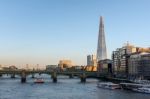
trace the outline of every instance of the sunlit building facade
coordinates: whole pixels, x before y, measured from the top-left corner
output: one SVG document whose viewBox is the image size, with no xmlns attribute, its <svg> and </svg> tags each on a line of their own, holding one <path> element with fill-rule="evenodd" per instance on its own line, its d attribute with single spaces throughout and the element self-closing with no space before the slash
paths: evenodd
<svg viewBox="0 0 150 99">
<path fill-rule="evenodd" d="M 63 70 L 68 68 L 72 67 L 72 61 L 70 60 L 60 60 L 58 66 L 59 68 Z"/>
<path fill-rule="evenodd" d="M 88 55 L 87 58 L 87 66 L 97 66 L 97 62 L 96 55 Z"/>
</svg>

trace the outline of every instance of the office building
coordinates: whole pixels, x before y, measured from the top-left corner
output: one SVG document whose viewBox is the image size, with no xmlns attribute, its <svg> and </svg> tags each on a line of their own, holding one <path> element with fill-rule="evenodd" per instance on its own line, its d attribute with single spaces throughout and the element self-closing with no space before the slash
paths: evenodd
<svg viewBox="0 0 150 99">
<path fill-rule="evenodd" d="M 129 59 L 128 62 L 128 67 L 129 65 L 128 70 L 129 70 L 128 74 L 128 78 L 131 79 L 142 79 L 147 78 L 145 79 L 150 79 L 150 53 L 144 52 L 139 52 L 131 54 Z"/>
<path fill-rule="evenodd" d="M 133 56 L 133 53 L 140 53 L 145 52 L 149 53 L 150 52 L 150 48 L 146 48 L 136 47 L 128 43 L 126 44 L 121 48 L 117 48 L 115 52 L 114 50 L 112 54 L 113 66 L 113 71 L 116 76 L 121 77 L 128 77 L 130 70 L 129 72 L 129 67 L 131 70 L 130 65 L 131 67 L 131 61 L 132 63 L 133 65 L 133 60 L 138 60 L 138 58 L 134 58 L 136 59 L 132 58 L 136 56 L 137 55 Z M 136 62 L 135 63 L 136 65 Z M 134 66 L 133 67 L 134 69 Z"/>
<path fill-rule="evenodd" d="M 97 62 L 96 55 L 88 55 L 87 58 L 87 66 L 97 66 Z"/>
<path fill-rule="evenodd" d="M 101 15 L 100 20 L 99 31 L 98 40 L 97 53 L 97 61 L 98 61 L 102 60 L 107 59 L 107 54 L 106 45 L 105 38 L 104 25 L 104 21 L 102 16 Z"/>
</svg>

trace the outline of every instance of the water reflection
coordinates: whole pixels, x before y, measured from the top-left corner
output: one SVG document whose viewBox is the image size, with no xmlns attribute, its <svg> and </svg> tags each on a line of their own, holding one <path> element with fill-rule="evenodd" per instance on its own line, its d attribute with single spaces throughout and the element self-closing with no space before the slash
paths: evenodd
<svg viewBox="0 0 150 99">
<path fill-rule="evenodd" d="M 28 76 L 27 83 L 23 84 L 20 83 L 20 78 L 18 77 L 15 79 L 9 79 L 11 78 L 6 76 L 1 78 L 0 79 L 0 99 L 17 99 L 15 98 L 22 99 L 143 99 L 149 99 L 150 97 L 150 95 L 148 94 L 135 93 L 135 92 L 120 90 L 110 90 L 97 88 L 97 84 L 98 80 L 96 79 L 87 79 L 87 83 L 80 83 L 80 79 L 79 78 L 69 79 L 69 77 L 67 76 L 59 76 L 58 79 L 58 83 L 53 83 L 49 75 L 42 75 L 43 79 L 44 77 L 45 83 L 43 84 L 34 84 L 34 78 L 33 80 L 30 76 L 29 78 Z"/>
</svg>

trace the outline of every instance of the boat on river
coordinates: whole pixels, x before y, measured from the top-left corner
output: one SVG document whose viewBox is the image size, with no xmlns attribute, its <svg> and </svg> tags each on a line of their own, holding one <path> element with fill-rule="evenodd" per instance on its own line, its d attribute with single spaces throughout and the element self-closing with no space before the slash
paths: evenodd
<svg viewBox="0 0 150 99">
<path fill-rule="evenodd" d="M 120 83 L 122 89 L 129 90 L 140 88 L 144 87 L 143 86 L 142 84 L 128 83 Z"/>
<path fill-rule="evenodd" d="M 133 91 L 137 92 L 150 94 L 150 88 L 146 87 L 144 88 L 143 86 L 142 88 L 138 88 L 132 89 Z"/>
<path fill-rule="evenodd" d="M 148 85 L 146 84 L 142 84 L 130 83 L 121 83 L 120 82 L 121 88 L 129 90 L 141 88 L 150 88 L 150 87 L 149 83 Z"/>
<path fill-rule="evenodd" d="M 150 95 L 150 85 L 148 84 L 142 84 L 128 83 L 120 83 L 121 87 L 124 89 L 130 90 L 136 92 L 145 93 L 149 93 Z"/>
<path fill-rule="evenodd" d="M 148 80 L 134 80 L 131 82 L 138 84 L 143 84 L 150 85 L 150 81 Z"/>
<path fill-rule="evenodd" d="M 99 82 L 97 86 L 100 88 L 109 89 L 113 89 L 111 90 L 116 89 L 120 89 L 121 88 L 119 84 L 115 84 L 111 82 Z"/>
<path fill-rule="evenodd" d="M 39 78 L 38 78 L 33 82 L 36 83 L 44 83 L 44 80 Z"/>
</svg>

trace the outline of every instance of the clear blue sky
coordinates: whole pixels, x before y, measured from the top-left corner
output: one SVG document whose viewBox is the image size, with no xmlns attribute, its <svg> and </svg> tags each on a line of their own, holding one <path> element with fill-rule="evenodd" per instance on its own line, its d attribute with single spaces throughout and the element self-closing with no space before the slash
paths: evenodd
<svg viewBox="0 0 150 99">
<path fill-rule="evenodd" d="M 12 64 L 16 65 L 31 64 L 39 64 L 43 65 L 48 64 L 57 64 L 60 59 L 70 59 L 76 64 L 82 65 L 86 65 L 86 55 L 96 53 L 97 45 L 98 32 L 99 22 L 99 18 L 101 15 L 104 16 L 105 28 L 106 36 L 106 40 L 108 51 L 109 59 L 112 51 L 121 46 L 128 41 L 137 46 L 145 47 L 149 47 L 150 45 L 150 0 L 0 0 L 0 64 L 4 65 L 8 65 Z"/>
</svg>

